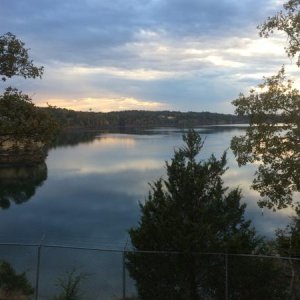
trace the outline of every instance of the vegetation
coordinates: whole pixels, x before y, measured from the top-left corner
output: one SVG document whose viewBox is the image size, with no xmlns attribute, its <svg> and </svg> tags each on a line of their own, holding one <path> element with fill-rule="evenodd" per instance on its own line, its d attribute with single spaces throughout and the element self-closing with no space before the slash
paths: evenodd
<svg viewBox="0 0 300 300">
<path fill-rule="evenodd" d="M 258 89 L 251 90 L 249 96 L 241 94 L 233 103 L 236 107 L 236 113 L 241 116 L 245 116 L 249 117 L 250 126 L 247 130 L 245 135 L 233 138 L 231 146 L 237 158 L 239 165 L 244 165 L 249 162 L 256 162 L 260 163 L 252 187 L 258 191 L 263 198 L 259 201 L 259 205 L 275 209 L 280 209 L 293 204 L 293 196 L 295 191 L 300 191 L 300 183 L 299 179 L 300 161 L 300 92 L 293 85 L 292 81 L 286 79 L 284 67 L 282 67 L 278 74 L 265 79 Z M 300 23 L 299 0 L 290 0 L 284 6 L 285 11 L 280 13 L 275 16 L 268 19 L 264 24 L 259 27 L 261 36 L 267 37 L 276 30 L 286 32 L 289 45 L 286 49 L 288 55 L 291 57 L 295 56 L 300 50 L 300 41 L 299 37 L 300 29 Z M 300 57 L 297 63 L 300 67 Z"/>
<path fill-rule="evenodd" d="M 198 161 L 198 156 L 201 150 L 203 143 L 198 133 L 191 131 L 182 137 L 186 145 L 176 151 L 170 163 L 166 163 L 167 179 L 160 179 L 152 184 L 150 193 L 145 203 L 140 205 L 141 209 L 141 219 L 137 228 L 132 228 L 129 232 L 135 250 L 142 251 L 168 251 L 168 253 L 127 253 L 129 274 L 136 280 L 139 297 L 143 299 L 202 299 L 208 297 L 219 299 L 224 298 L 225 291 L 224 278 L 225 274 L 224 265 L 224 256 L 199 255 L 202 253 L 266 253 L 265 244 L 252 227 L 250 222 L 244 219 L 245 204 L 240 204 L 241 192 L 238 188 L 229 191 L 223 184 L 221 177 L 226 170 L 226 153 L 218 160 L 213 155 L 206 161 Z M 274 285 L 280 276 L 276 275 L 276 267 L 270 263 L 260 261 L 236 259 L 230 266 L 230 295 L 235 299 L 264 299 L 269 298 L 276 299 L 281 296 L 280 285 Z M 275 287 L 270 291 L 269 286 Z"/>
<path fill-rule="evenodd" d="M 248 121 L 247 117 L 230 115 L 231 114 L 222 114 L 206 112 L 185 112 L 187 113 L 172 111 L 124 111 L 103 113 L 89 112 L 80 112 L 72 110 L 63 109 L 50 106 L 51 107 L 45 108 L 57 121 L 63 128 L 96 129 L 115 129 L 119 130 L 132 128 L 137 129 L 161 127 L 171 127 L 184 128 L 195 127 L 203 125 L 236 124 L 247 123 Z"/>
<path fill-rule="evenodd" d="M 298 54 L 297 66 L 300 66 L 300 14 L 299 10 L 300 4 L 300 0 L 288 0 L 283 6 L 285 11 L 281 11 L 273 17 L 270 17 L 261 25 L 257 27 L 260 29 L 260 35 L 263 37 L 268 37 L 276 31 L 282 32 L 286 34 L 287 38 L 288 45 L 285 49 L 289 57 L 293 57 Z"/>
<path fill-rule="evenodd" d="M 28 95 L 24 94 L 16 89 L 10 87 L 5 90 L 4 95 L 0 95 L 0 130 L 1 134 L 11 139 L 12 136 L 19 141 L 23 140 L 46 143 L 50 141 L 59 128 L 57 122 L 44 110 L 38 109 L 32 102 Z M 2 142 L 4 142 L 3 138 Z"/>
<path fill-rule="evenodd" d="M 300 92 L 292 86 L 292 82 L 285 79 L 284 68 L 278 74 L 266 79 L 264 83 L 260 85 L 259 90 L 251 90 L 249 96 L 240 95 L 238 99 L 232 102 L 236 107 L 236 113 L 249 116 L 250 127 L 246 128 L 246 134 L 232 139 L 231 146 L 239 164 L 244 165 L 249 162 L 261 162 L 258 168 L 253 184 L 253 188 L 259 191 L 264 198 L 258 203 L 262 206 L 266 206 L 269 208 L 283 208 L 292 203 L 292 196 L 294 191 L 300 191 L 300 180 L 298 175 L 300 168 L 300 119 L 299 115 L 300 109 Z"/>
<path fill-rule="evenodd" d="M 295 259 L 300 259 L 300 208 L 297 206 L 296 211 L 297 215 L 293 218 L 291 224 L 284 229 L 278 229 L 276 233 L 276 243 L 277 253 L 284 257 L 289 257 L 290 259 L 285 261 L 284 265 L 285 273 L 288 279 L 287 290 L 287 294 L 289 297 L 289 299 L 300 299 L 300 292 L 299 288 L 300 280 L 300 260 L 292 260 Z"/>
<path fill-rule="evenodd" d="M 26 273 L 17 274 L 10 264 L 5 261 L 1 261 L 0 264 L 0 299 L 27 299 L 27 297 L 33 294 L 34 290 L 26 277 Z"/>
<path fill-rule="evenodd" d="M 259 89 L 251 90 L 249 96 L 240 95 L 233 103 L 236 107 L 236 114 L 243 116 L 248 116 L 250 125 L 244 136 L 236 137 L 232 140 L 231 146 L 237 158 L 239 165 L 243 165 L 249 162 L 260 162 L 253 184 L 253 188 L 259 191 L 264 198 L 259 202 L 260 205 L 275 209 L 295 205 L 296 216 L 292 217 L 292 222 L 286 228 L 276 230 L 275 252 L 281 256 L 288 258 L 280 264 L 284 275 L 287 281 L 286 292 L 286 299 L 299 299 L 300 267 L 299 261 L 300 255 L 299 251 L 300 241 L 300 210 L 299 203 L 294 203 L 300 191 L 299 173 L 300 164 L 300 91 L 293 87 L 293 82 L 286 79 L 284 67 L 282 67 L 278 74 L 269 78 L 265 78 Z M 300 0 L 290 0 L 283 5 L 284 10 L 269 18 L 259 27 L 261 36 L 267 38 L 276 31 L 285 33 L 287 38 L 286 52 L 289 58 L 297 57 L 297 66 L 300 67 Z"/>
<path fill-rule="evenodd" d="M 46 146 L 49 142 L 56 134 L 58 130 L 58 123 L 47 112 L 36 107 L 32 102 L 29 96 L 24 94 L 16 89 L 8 86 L 0 97 L 0 163 L 26 163 L 30 162 L 39 163 L 45 159 L 46 153 Z M 3 81 L 14 76 L 21 76 L 25 78 L 32 78 L 41 77 L 43 72 L 43 67 L 38 67 L 34 66 L 32 60 L 29 59 L 28 50 L 24 48 L 24 43 L 17 39 L 15 35 L 8 33 L 0 37 L 0 74 Z"/>
<path fill-rule="evenodd" d="M 62 291 L 58 296 L 54 297 L 54 300 L 75 300 L 80 299 L 80 284 L 82 281 L 86 276 L 86 275 L 82 273 L 76 274 L 76 270 L 75 269 L 67 273 L 64 277 L 58 279 L 58 285 L 62 290 Z"/>
<path fill-rule="evenodd" d="M 2 79 L 4 82 L 8 78 L 15 76 L 21 76 L 25 78 L 32 78 L 41 77 L 43 73 L 43 67 L 38 67 L 33 65 L 33 61 L 29 59 L 28 49 L 24 48 L 25 44 L 14 35 L 9 32 L 0 37 L 0 75 L 3 75 Z"/>
</svg>

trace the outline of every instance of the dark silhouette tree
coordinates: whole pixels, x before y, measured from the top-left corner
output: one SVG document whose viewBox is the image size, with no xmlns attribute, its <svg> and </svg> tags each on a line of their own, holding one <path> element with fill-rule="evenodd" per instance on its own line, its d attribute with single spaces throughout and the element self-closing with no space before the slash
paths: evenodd
<svg viewBox="0 0 300 300">
<path fill-rule="evenodd" d="M 237 158 L 239 165 L 256 162 L 260 163 L 254 179 L 252 187 L 259 192 L 262 198 L 259 202 L 260 206 L 276 209 L 280 209 L 294 204 L 295 192 L 300 190 L 300 183 L 299 179 L 300 163 L 300 91 L 293 87 L 293 81 L 286 79 L 284 66 L 277 74 L 268 78 L 264 78 L 264 82 L 258 86 L 258 89 L 252 89 L 247 97 L 242 93 L 233 103 L 236 107 L 236 113 L 241 116 L 249 117 L 250 126 L 246 131 L 245 135 L 233 138 L 231 146 Z M 258 26 L 261 36 L 268 37 L 277 31 L 286 33 L 288 44 L 286 51 L 289 57 L 293 57 L 298 54 L 297 66 L 300 66 L 300 14 L 299 10 L 300 0 L 290 0 L 283 5 L 284 9 L 274 16 L 267 19 L 262 25 Z"/>
<path fill-rule="evenodd" d="M 80 294 L 81 294 L 80 290 L 80 286 L 83 280 L 87 278 L 88 274 L 82 273 L 78 273 L 75 268 L 64 275 L 64 276 L 58 279 L 57 287 L 58 286 L 62 290 L 59 295 L 54 297 L 54 300 L 74 300 L 81 299 Z"/>
<path fill-rule="evenodd" d="M 276 242 L 277 252 L 282 256 L 290 258 L 285 261 L 285 274 L 288 279 L 287 288 L 287 294 L 289 297 L 289 299 L 300 299 L 300 292 L 299 288 L 300 280 L 300 208 L 298 205 L 296 208 L 296 216 L 292 217 L 292 222 L 283 229 L 278 229 L 276 232 Z"/>
<path fill-rule="evenodd" d="M 28 280 L 25 273 L 17 274 L 13 268 L 8 262 L 4 261 L 0 261 L 0 299 L 24 299 L 28 297 L 34 293 L 34 290 Z"/>
<path fill-rule="evenodd" d="M 28 49 L 24 48 L 25 44 L 21 40 L 17 39 L 15 35 L 9 32 L 0 37 L 0 75 L 3 75 L 2 80 L 5 81 L 13 76 L 21 76 L 25 78 L 32 78 L 41 77 L 43 73 L 43 67 L 38 67 L 34 65 L 32 60 L 29 59 Z"/>
<path fill-rule="evenodd" d="M 40 109 L 34 105 L 28 95 L 24 94 L 16 89 L 11 88 L 7 88 L 2 96 L 0 94 L 0 129 L 1 135 L 6 136 L 10 139 L 13 137 L 19 140 L 19 141 L 23 139 L 38 142 L 46 143 L 52 140 L 53 137 L 57 134 L 59 127 L 55 119 L 44 110 Z"/>
<path fill-rule="evenodd" d="M 280 209 L 292 204 L 294 191 L 300 191 L 300 180 L 299 176 L 300 166 L 300 91 L 292 87 L 292 82 L 285 78 L 283 67 L 277 75 L 265 79 L 264 83 L 259 86 L 258 90 L 251 90 L 249 96 L 241 94 L 233 103 L 236 107 L 236 114 L 249 116 L 249 120 L 250 126 L 246 129 L 246 133 L 241 136 L 232 138 L 231 147 L 237 158 L 239 165 L 256 162 L 261 163 L 258 168 L 252 187 L 259 192 L 263 198 L 259 202 L 259 206 L 266 206 L 269 208 Z"/>
<path fill-rule="evenodd" d="M 23 163 L 29 160 L 37 161 L 39 163 L 44 160 L 47 154 L 47 146 L 52 139 L 57 133 L 59 129 L 58 123 L 55 120 L 49 113 L 35 106 L 29 96 L 9 86 L 0 97 L 0 163 Z M 29 60 L 28 49 L 24 48 L 25 44 L 10 33 L 0 36 L 0 75 L 3 81 L 14 76 L 21 76 L 25 78 L 32 78 L 41 77 L 43 73 L 43 67 L 38 67 L 34 66 L 32 60 Z"/>
<path fill-rule="evenodd" d="M 199 134 L 194 131 L 189 131 L 183 138 L 185 146 L 176 151 L 170 163 L 166 163 L 167 179 L 160 179 L 152 184 L 148 199 L 141 206 L 141 217 L 137 228 L 132 228 L 129 232 L 134 249 L 138 251 L 127 255 L 127 264 L 130 275 L 135 279 L 139 297 L 143 299 L 203 299 L 203 297 L 211 297 L 215 299 L 223 299 L 225 294 L 225 272 L 224 255 L 203 255 L 199 253 L 255 253 L 264 251 L 265 244 L 252 227 L 250 222 L 244 219 L 245 204 L 240 204 L 241 192 L 238 188 L 230 190 L 223 186 L 222 176 L 226 170 L 226 152 L 219 160 L 213 155 L 206 161 L 197 160 L 203 145 Z M 276 286 L 273 291 L 266 287 L 274 280 L 272 275 L 265 279 L 266 286 L 261 284 L 262 277 L 273 268 L 272 265 L 259 261 L 241 260 L 230 265 L 230 278 L 229 282 L 231 299 L 254 299 L 272 294 L 275 300 L 280 293 Z M 149 250 L 151 253 L 142 253 Z M 257 288 L 258 282 L 261 288 Z"/>
<path fill-rule="evenodd" d="M 297 65 L 300 66 L 300 53 L 299 55 L 300 47 L 300 14 L 299 10 L 300 6 L 300 0 L 289 0 L 283 5 L 284 11 L 281 11 L 273 17 L 270 17 L 261 25 L 257 27 L 260 31 L 260 36 L 268 38 L 271 35 L 276 31 L 282 32 L 286 33 L 288 45 L 285 49 L 289 57 L 293 57 L 298 54 Z"/>
</svg>

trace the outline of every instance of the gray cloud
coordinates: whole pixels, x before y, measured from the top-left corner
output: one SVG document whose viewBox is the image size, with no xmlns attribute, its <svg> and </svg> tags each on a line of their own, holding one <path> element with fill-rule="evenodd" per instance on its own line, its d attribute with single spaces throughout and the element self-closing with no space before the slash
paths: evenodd
<svg viewBox="0 0 300 300">
<path fill-rule="evenodd" d="M 245 28 L 252 27 L 254 32 L 256 24 L 266 16 L 265 8 L 268 1 L 242 1 L 225 0 L 221 1 L 203 0 L 157 0 L 139 1 L 135 0 L 125 1 L 119 0 L 113 1 L 65 0 L 67 1 L 49 0 L 39 1 L 35 0 L 21 1 L 10 1 L 4 0 L 3 5 L 4 9 L 0 11 L 1 28 L 14 32 L 30 41 L 30 45 L 41 60 L 61 60 L 65 62 L 93 64 L 100 61 L 131 57 L 133 53 L 120 53 L 116 48 L 138 40 L 136 34 L 141 30 L 162 31 L 175 39 L 180 39 L 188 37 L 198 38 L 210 36 L 221 37 L 232 35 L 244 35 Z"/>
<path fill-rule="evenodd" d="M 44 99 L 48 97 L 59 98 L 102 97 L 109 94 L 167 103 L 174 108 L 189 110 L 214 109 L 219 100 L 221 108 L 223 102 L 234 95 L 239 89 L 243 91 L 255 81 L 253 74 L 271 70 L 280 63 L 284 62 L 281 55 L 271 57 L 267 51 L 260 53 L 255 52 L 256 44 L 249 50 L 249 45 L 253 39 L 259 39 L 256 26 L 277 9 L 272 0 L 243 0 L 224 0 L 220 1 L 210 0 L 100 0 L 25 0 L 3 0 L 0 12 L 0 25 L 4 33 L 11 30 L 31 48 L 31 55 L 36 62 L 45 66 L 45 75 L 43 81 L 28 81 L 16 80 L 15 83 L 26 91 L 33 91 Z"/>
</svg>

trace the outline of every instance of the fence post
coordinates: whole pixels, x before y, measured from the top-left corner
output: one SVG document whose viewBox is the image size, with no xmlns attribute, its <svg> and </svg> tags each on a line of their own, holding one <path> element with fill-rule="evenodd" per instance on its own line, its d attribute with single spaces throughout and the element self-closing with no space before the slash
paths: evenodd
<svg viewBox="0 0 300 300">
<path fill-rule="evenodd" d="M 126 298 L 126 274 L 125 259 L 125 249 L 122 253 L 123 268 L 122 273 L 122 279 L 123 295 L 123 300 L 127 299 Z"/>
<path fill-rule="evenodd" d="M 39 281 L 40 265 L 40 260 L 41 254 L 42 242 L 45 236 L 44 233 L 41 239 L 38 247 L 37 262 L 36 277 L 35 294 L 35 300 L 38 300 L 39 292 Z"/>
<path fill-rule="evenodd" d="M 225 300 L 228 300 L 229 299 L 228 295 L 229 297 L 229 291 L 228 287 L 229 289 L 228 280 L 228 253 L 226 253 L 225 256 Z"/>
</svg>

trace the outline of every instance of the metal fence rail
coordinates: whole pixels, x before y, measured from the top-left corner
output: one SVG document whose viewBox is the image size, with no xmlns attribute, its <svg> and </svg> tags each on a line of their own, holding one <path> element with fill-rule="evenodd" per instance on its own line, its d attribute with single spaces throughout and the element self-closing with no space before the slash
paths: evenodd
<svg viewBox="0 0 300 300">
<path fill-rule="evenodd" d="M 101 254 L 117 254 L 120 260 L 119 262 L 114 258 L 112 259 L 116 264 L 119 273 L 120 291 L 116 294 L 114 299 L 127 299 L 128 295 L 128 280 L 130 280 L 126 268 L 126 255 L 131 253 L 134 254 L 139 254 L 147 256 L 159 255 L 170 256 L 182 255 L 182 252 L 174 251 L 158 251 L 146 250 L 142 251 L 131 249 L 127 249 L 126 245 L 123 249 L 112 249 L 101 247 L 91 247 L 67 245 L 52 244 L 44 242 L 43 237 L 39 243 L 0 243 L 0 250 L 6 247 L 13 248 L 22 248 L 24 249 L 29 248 L 33 249 L 31 260 L 35 260 L 36 269 L 32 272 L 35 279 L 35 291 L 34 298 L 35 300 L 42 299 L 47 299 L 47 296 L 40 296 L 41 286 L 41 280 L 43 276 L 41 275 L 43 258 L 47 263 L 47 257 L 50 254 L 44 253 L 44 250 L 49 249 L 49 250 L 76 251 L 76 253 L 71 255 L 75 257 L 82 256 L 83 252 Z M 277 260 L 280 261 L 287 261 L 288 263 L 295 262 L 300 262 L 300 258 L 290 257 L 284 257 L 272 255 L 261 255 L 237 253 L 220 253 L 194 252 L 189 254 L 191 254 L 196 256 L 223 257 L 224 265 L 224 299 L 229 299 L 229 292 L 230 288 L 229 285 L 230 269 L 228 262 L 234 258 Z M 63 257 L 70 257 L 69 253 L 64 253 Z M 135 283 L 131 283 L 131 290 Z M 103 298 L 95 298 L 99 300 Z M 11 259 L 13 262 L 14 258 Z"/>
</svg>

